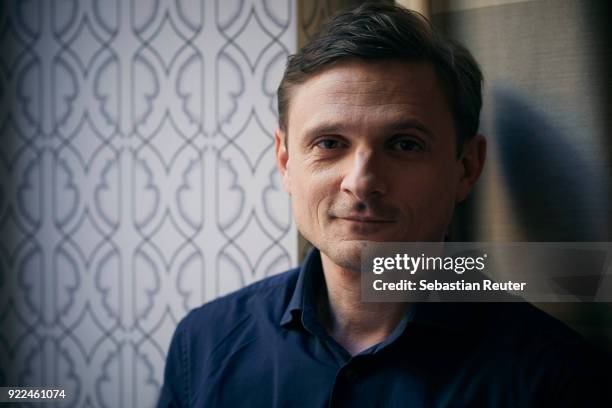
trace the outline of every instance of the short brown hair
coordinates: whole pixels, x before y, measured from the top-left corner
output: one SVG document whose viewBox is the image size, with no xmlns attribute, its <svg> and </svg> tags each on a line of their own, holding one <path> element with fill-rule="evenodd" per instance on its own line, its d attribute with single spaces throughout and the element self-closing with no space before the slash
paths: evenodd
<svg viewBox="0 0 612 408">
<path fill-rule="evenodd" d="M 311 41 L 295 54 L 290 56 L 277 94 L 278 98 L 279 125 L 282 130 L 287 130 L 291 87 L 304 82 L 312 76 L 340 60 L 355 58 L 367 61 L 386 60 L 396 60 L 412 62 L 430 62 L 433 66 L 452 111 L 458 141 L 457 154 L 461 154 L 463 143 L 477 133 L 479 125 L 479 117 L 482 104 L 482 73 L 477 63 L 469 51 L 460 44 L 442 37 L 425 17 L 418 13 L 399 6 L 377 3 L 366 3 L 338 14 L 325 23 Z"/>
</svg>

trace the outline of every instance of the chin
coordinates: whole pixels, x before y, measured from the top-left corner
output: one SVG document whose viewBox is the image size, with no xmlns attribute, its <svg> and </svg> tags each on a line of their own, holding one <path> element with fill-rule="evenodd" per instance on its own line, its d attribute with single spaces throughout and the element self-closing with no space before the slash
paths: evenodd
<svg viewBox="0 0 612 408">
<path fill-rule="evenodd" d="M 372 240 L 353 240 L 349 241 L 331 242 L 317 247 L 323 253 L 335 264 L 344 269 L 359 272 L 361 271 L 361 255 L 363 248 Z"/>
</svg>

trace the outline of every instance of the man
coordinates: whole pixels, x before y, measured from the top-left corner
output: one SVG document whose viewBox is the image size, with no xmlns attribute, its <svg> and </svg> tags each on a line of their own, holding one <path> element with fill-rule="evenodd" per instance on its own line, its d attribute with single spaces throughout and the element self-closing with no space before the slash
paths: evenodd
<svg viewBox="0 0 612 408">
<path fill-rule="evenodd" d="M 526 304 L 363 303 L 360 299 L 360 250 L 367 241 L 443 241 L 456 204 L 466 198 L 485 165 L 486 140 L 478 133 L 482 75 L 474 59 L 463 47 L 441 39 L 420 15 L 389 5 L 365 5 L 334 17 L 311 43 L 290 59 L 278 92 L 279 126 L 275 136 L 276 155 L 285 190 L 291 195 L 294 216 L 299 230 L 314 246 L 301 267 L 261 281 L 193 310 L 178 326 L 171 344 L 159 406 L 253 407 L 392 406 L 592 406 L 600 399 L 584 385 L 595 383 L 586 363 L 581 339 L 560 323 Z"/>
</svg>

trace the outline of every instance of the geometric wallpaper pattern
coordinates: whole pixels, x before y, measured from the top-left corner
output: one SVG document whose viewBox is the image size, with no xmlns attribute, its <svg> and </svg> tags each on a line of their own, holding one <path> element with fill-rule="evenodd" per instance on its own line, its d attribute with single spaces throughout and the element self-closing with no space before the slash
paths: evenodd
<svg viewBox="0 0 612 408">
<path fill-rule="evenodd" d="M 0 2 L 0 334 L 0 385 L 59 386 L 73 396 L 72 407 L 146 407 L 155 404 L 161 384 L 166 351 L 176 323 L 192 308 L 269 275 L 288 269 L 297 263 L 297 234 L 291 218 L 290 201 L 282 189 L 274 161 L 273 134 L 277 121 L 275 93 L 288 55 L 296 51 L 296 5 L 294 0 L 18 0 Z"/>
</svg>

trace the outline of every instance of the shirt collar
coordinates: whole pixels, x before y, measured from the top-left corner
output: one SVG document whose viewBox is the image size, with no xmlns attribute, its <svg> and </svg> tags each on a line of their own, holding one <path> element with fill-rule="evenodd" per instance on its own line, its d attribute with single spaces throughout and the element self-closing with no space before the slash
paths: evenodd
<svg viewBox="0 0 612 408">
<path fill-rule="evenodd" d="M 300 268 L 296 285 L 290 300 L 282 316 L 280 323 L 284 327 L 298 320 L 305 313 L 315 313 L 317 288 L 324 284 L 324 280 L 320 254 L 318 249 L 312 248 L 308 253 Z"/>
<path fill-rule="evenodd" d="M 307 255 L 299 270 L 299 275 L 291 298 L 282 316 L 280 323 L 283 328 L 299 322 L 304 326 L 306 322 L 317 320 L 316 309 L 316 294 L 320 287 L 325 284 L 319 249 L 312 248 Z M 471 328 L 475 317 L 481 309 L 477 308 L 480 304 L 470 303 L 423 302 L 412 304 L 408 309 L 407 313 L 398 328 L 403 332 L 408 325 L 415 324 L 427 326 L 445 330 L 459 331 Z"/>
</svg>

